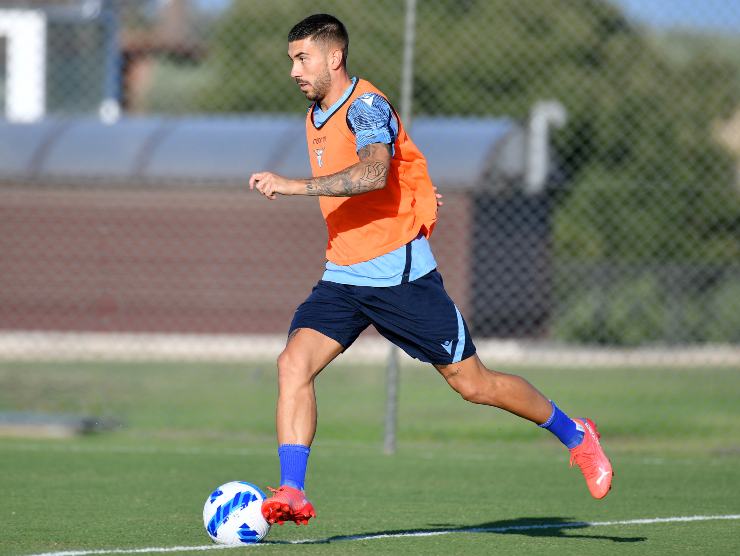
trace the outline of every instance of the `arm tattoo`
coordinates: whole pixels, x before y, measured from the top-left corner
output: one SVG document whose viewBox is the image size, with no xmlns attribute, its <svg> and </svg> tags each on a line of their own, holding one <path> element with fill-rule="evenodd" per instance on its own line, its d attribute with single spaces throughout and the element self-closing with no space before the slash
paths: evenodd
<svg viewBox="0 0 740 556">
<path fill-rule="evenodd" d="M 346 169 L 331 175 L 306 180 L 306 194 L 311 195 L 348 197 L 383 188 L 385 186 L 389 163 L 378 160 L 374 156 L 378 149 L 383 149 L 389 156 L 390 152 L 390 145 L 375 143 L 362 148 L 358 153 L 360 162 Z"/>
<path fill-rule="evenodd" d="M 358 151 L 358 156 L 361 161 L 365 161 L 370 158 L 374 150 L 375 144 L 370 144 L 372 145 L 367 145 Z M 389 145 L 384 145 L 389 153 Z"/>
</svg>

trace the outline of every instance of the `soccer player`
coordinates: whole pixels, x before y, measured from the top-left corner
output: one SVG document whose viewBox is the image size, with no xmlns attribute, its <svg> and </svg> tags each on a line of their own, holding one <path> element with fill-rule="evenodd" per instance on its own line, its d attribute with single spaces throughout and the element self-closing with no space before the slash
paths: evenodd
<svg viewBox="0 0 740 556">
<path fill-rule="evenodd" d="M 501 408 L 551 431 L 571 452 L 571 464 L 579 465 L 592 497 L 603 498 L 611 487 L 613 469 L 599 442 L 599 434 L 591 419 L 572 419 L 522 377 L 488 369 L 478 357 L 465 321 L 445 290 L 428 240 L 437 219 L 438 196 L 429 178 L 425 159 L 406 133 L 402 122 L 384 94 L 367 81 L 352 76 L 347 72 L 348 34 L 343 24 L 330 14 L 314 14 L 295 25 L 288 34 L 288 54 L 292 63 L 291 76 L 311 104 L 306 117 L 307 143 L 313 178 L 291 179 L 266 171 L 252 174 L 248 185 L 270 200 L 289 195 L 317 195 L 328 230 L 325 273 L 304 303 L 298 307 L 291 323 L 286 347 L 278 358 L 277 438 L 281 472 L 280 487 L 263 503 L 262 512 L 268 522 L 306 524 L 316 513 L 304 493 L 306 467 L 316 429 L 317 415 L 314 381 L 321 371 L 351 344 L 369 324 L 412 357 L 432 364 L 451 386 L 467 401 Z"/>
</svg>

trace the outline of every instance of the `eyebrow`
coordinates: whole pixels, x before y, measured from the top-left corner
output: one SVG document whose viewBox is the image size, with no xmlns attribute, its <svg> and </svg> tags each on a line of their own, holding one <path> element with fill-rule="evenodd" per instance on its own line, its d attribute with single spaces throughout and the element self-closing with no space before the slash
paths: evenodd
<svg viewBox="0 0 740 556">
<path fill-rule="evenodd" d="M 307 52 L 301 51 L 292 56 L 289 53 L 288 55 L 291 60 L 298 57 L 302 55 L 309 55 Z"/>
</svg>

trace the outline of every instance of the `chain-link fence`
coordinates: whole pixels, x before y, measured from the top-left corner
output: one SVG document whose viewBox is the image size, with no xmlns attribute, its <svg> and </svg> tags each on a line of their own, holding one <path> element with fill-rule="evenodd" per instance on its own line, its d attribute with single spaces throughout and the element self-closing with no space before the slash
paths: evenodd
<svg viewBox="0 0 740 556">
<path fill-rule="evenodd" d="M 724 346 L 738 351 L 740 328 L 740 2 L 658 3 L 676 19 L 633 15 L 633 2 L 582 0 L 256 1 L 26 1 L 0 1 L 0 97 L 6 119 L 0 123 L 0 328 L 15 346 L 24 338 L 39 353 L 51 332 L 117 333 L 111 347 L 125 343 L 128 333 L 216 335 L 284 334 L 293 310 L 321 275 L 325 232 L 315 200 L 281 199 L 272 204 L 244 189 L 248 174 L 258 170 L 308 172 L 302 120 L 308 104 L 289 76 L 286 32 L 304 16 L 322 11 L 334 14 L 349 27 L 349 72 L 374 82 L 408 118 L 411 135 L 427 154 L 430 170 L 445 199 L 432 243 L 447 286 L 478 338 L 528 339 L 569 346 L 647 347 Z M 410 96 L 403 100 L 403 75 L 410 76 Z M 134 349 L 147 340 L 135 335 Z"/>
</svg>

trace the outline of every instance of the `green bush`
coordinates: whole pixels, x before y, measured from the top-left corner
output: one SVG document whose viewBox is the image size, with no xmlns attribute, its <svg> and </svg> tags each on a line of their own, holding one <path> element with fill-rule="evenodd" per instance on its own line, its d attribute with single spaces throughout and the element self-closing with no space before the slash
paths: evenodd
<svg viewBox="0 0 740 556">
<path fill-rule="evenodd" d="M 740 343 L 740 279 L 729 279 L 722 283 L 714 290 L 709 298 L 708 307 L 708 318 L 706 323 L 707 333 L 705 338 L 709 341 L 719 343 Z"/>
<path fill-rule="evenodd" d="M 553 335 L 556 339 L 570 342 L 591 343 L 625 346 L 631 346 L 654 343 L 662 340 L 666 317 L 666 307 L 659 284 L 653 276 L 646 275 L 613 288 L 595 288 L 573 297 L 570 303 L 556 320 L 553 329 Z"/>
</svg>

